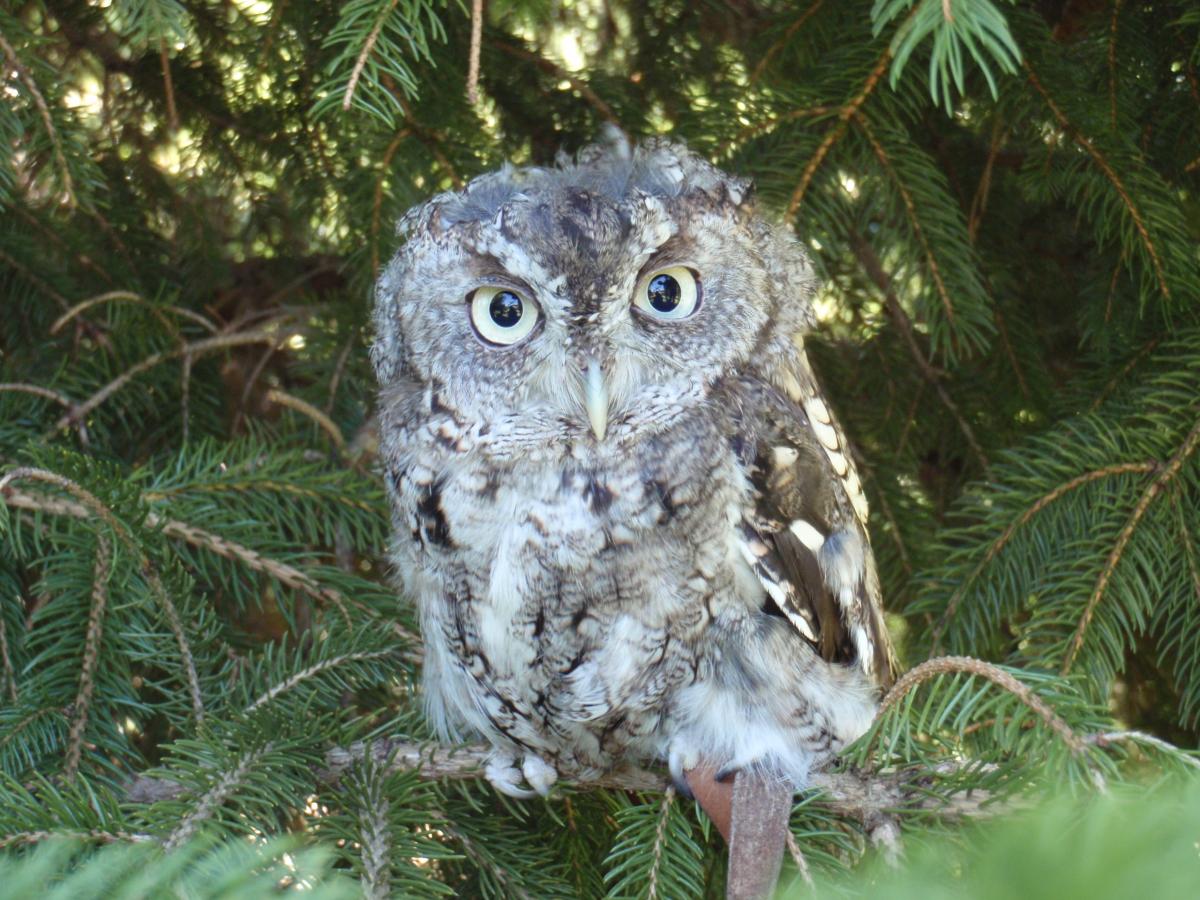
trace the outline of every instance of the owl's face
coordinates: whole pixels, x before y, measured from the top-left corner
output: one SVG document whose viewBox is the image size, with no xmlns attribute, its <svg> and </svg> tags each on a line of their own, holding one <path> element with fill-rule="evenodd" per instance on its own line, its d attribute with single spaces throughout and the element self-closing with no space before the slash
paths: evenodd
<svg viewBox="0 0 1200 900">
<path fill-rule="evenodd" d="M 644 423 L 661 422 L 663 410 L 682 411 L 703 401 L 709 387 L 769 350 L 773 339 L 798 332 L 809 314 L 810 271 L 800 250 L 751 214 L 748 184 L 728 177 L 677 147 L 654 143 L 632 152 L 592 150 L 578 164 L 552 170 L 507 170 L 477 179 L 461 192 L 439 196 L 405 218 L 409 239 L 379 283 L 374 361 L 384 386 L 399 380 L 432 389 L 461 416 L 481 422 L 527 418 L 555 426 L 574 441 L 618 441 L 636 436 Z"/>
</svg>

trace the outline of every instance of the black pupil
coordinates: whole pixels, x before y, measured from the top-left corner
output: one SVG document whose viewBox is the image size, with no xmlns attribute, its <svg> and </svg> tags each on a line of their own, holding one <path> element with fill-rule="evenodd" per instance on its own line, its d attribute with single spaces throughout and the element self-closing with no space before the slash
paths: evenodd
<svg viewBox="0 0 1200 900">
<path fill-rule="evenodd" d="M 491 318 L 495 324 L 503 328 L 511 328 L 518 324 L 522 317 L 523 311 L 523 305 L 521 300 L 515 293 L 508 291 L 499 291 L 490 302 L 489 313 Z"/>
<path fill-rule="evenodd" d="M 675 278 L 666 274 L 659 274 L 650 281 L 647 291 L 649 302 L 654 309 L 664 313 L 668 313 L 676 309 L 679 304 L 682 292 L 679 284 Z"/>
</svg>

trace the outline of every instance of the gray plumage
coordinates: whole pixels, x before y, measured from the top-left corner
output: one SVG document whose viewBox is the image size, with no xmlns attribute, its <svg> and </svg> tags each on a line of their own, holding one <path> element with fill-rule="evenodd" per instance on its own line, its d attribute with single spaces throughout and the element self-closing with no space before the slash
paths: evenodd
<svg viewBox="0 0 1200 900">
<path fill-rule="evenodd" d="M 381 386 L 381 454 L 397 532 L 393 552 L 402 589 L 419 604 L 425 645 L 425 689 L 430 719 L 447 739 L 480 734 L 497 748 L 487 774 L 498 788 L 517 795 L 547 790 L 560 770 L 582 778 L 628 761 L 664 758 L 677 778 L 702 758 L 730 770 L 754 765 L 804 785 L 808 772 L 866 729 L 893 666 L 865 524 L 866 502 L 840 427 L 823 400 L 798 337 L 811 328 L 814 278 L 805 254 L 786 232 L 755 216 L 749 182 L 728 176 L 676 145 L 652 140 L 633 150 L 623 143 L 593 147 L 554 168 L 506 168 L 429 201 L 400 222 L 407 240 L 378 280 L 372 357 Z"/>
</svg>

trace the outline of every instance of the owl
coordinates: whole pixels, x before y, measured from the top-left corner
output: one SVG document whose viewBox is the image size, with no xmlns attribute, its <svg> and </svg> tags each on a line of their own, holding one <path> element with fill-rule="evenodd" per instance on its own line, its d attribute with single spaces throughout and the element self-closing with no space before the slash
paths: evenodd
<svg viewBox="0 0 1200 900">
<path fill-rule="evenodd" d="M 392 554 L 402 591 L 419 605 L 424 653 L 424 690 L 429 720 L 448 741 L 481 735 L 495 748 L 485 772 L 496 788 L 515 797 L 547 792 L 562 772 L 582 780 L 627 763 L 664 761 L 682 790 L 685 771 L 703 761 L 723 778 L 746 768 L 769 773 L 802 788 L 810 772 L 867 729 L 894 668 L 866 526 L 867 504 L 844 434 L 819 389 L 801 340 L 813 325 L 814 272 L 800 244 L 755 213 L 750 182 L 723 173 L 680 145 L 654 139 L 633 148 L 618 139 L 546 168 L 503 168 L 408 212 L 397 230 L 407 238 L 377 282 L 372 360 L 380 386 L 380 455 L 396 531 Z"/>
</svg>

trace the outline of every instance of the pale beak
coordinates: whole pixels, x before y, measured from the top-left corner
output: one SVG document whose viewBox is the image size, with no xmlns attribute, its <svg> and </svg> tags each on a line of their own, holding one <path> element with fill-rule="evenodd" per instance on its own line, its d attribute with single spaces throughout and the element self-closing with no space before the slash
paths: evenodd
<svg viewBox="0 0 1200 900">
<path fill-rule="evenodd" d="M 586 375 L 585 402 L 587 413 L 592 430 L 599 441 L 603 441 L 606 433 L 608 416 L 608 393 L 600 364 L 593 358 L 588 360 Z"/>
</svg>

